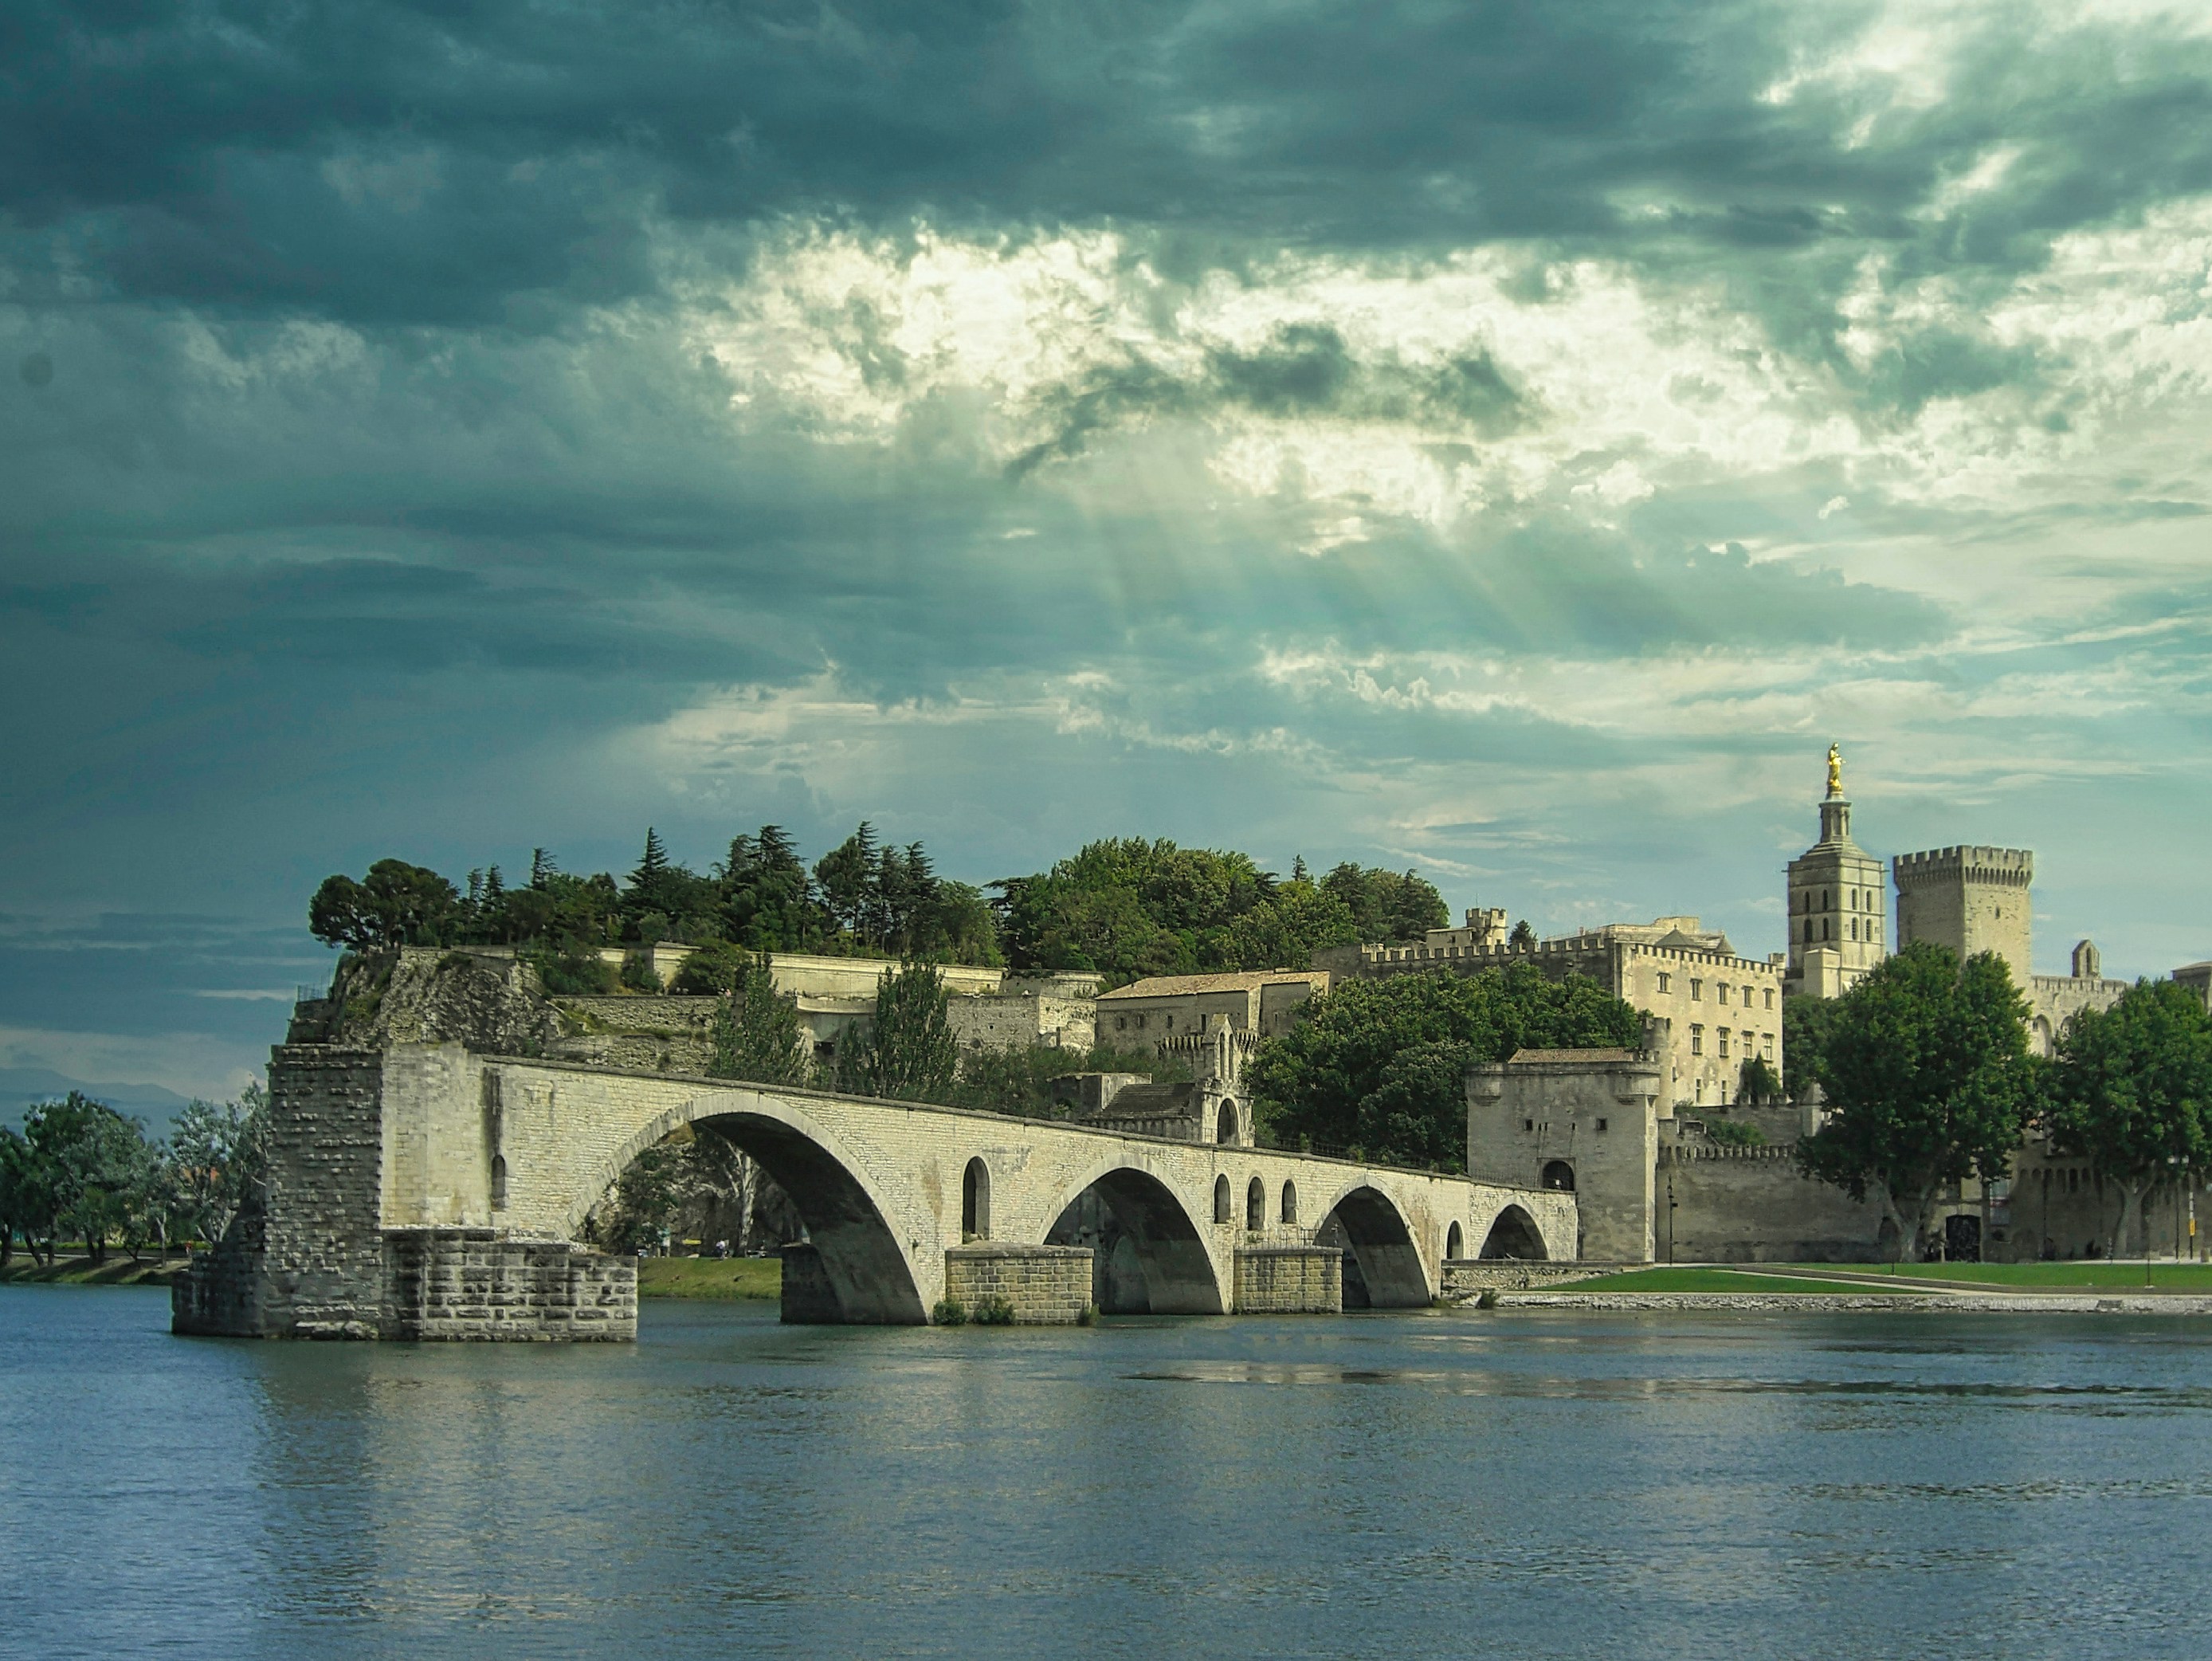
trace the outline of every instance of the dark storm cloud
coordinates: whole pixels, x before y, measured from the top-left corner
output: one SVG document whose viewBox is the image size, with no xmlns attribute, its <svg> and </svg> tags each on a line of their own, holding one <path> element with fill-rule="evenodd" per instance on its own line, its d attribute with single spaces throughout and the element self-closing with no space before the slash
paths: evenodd
<svg viewBox="0 0 2212 1661">
<path fill-rule="evenodd" d="M 1759 93 L 1845 41 L 1869 20 L 1864 9 L 1632 3 L 1244 7 L 862 4 L 308 5 L 189 0 L 102 8 L 22 4 L 0 19 L 0 200 L 22 240 L 130 293 L 374 319 L 480 319 L 532 292 L 602 298 L 652 287 L 651 223 L 747 224 L 782 211 L 848 212 L 892 224 L 919 212 L 980 227 L 1120 219 L 1181 233 L 1209 261 L 1285 246 L 1446 247 L 1516 236 L 1642 251 L 1653 259 L 1768 257 L 1871 238 L 1919 267 L 2032 265 L 2052 234 L 2212 183 L 2212 82 L 2204 46 L 2083 23 L 2055 35 L 2038 17 L 1981 19 L 1932 105 L 1884 109 L 1817 77 L 1779 101 Z M 1999 188 L 1923 223 L 1909 213 L 1995 143 L 2022 149 Z"/>
</svg>

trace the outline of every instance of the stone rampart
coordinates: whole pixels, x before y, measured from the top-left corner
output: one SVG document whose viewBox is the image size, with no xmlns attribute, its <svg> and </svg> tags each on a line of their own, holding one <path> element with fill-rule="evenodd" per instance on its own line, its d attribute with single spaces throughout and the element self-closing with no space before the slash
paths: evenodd
<svg viewBox="0 0 2212 1661">
<path fill-rule="evenodd" d="M 1669 1142 L 1659 1149 L 1655 1223 L 1658 1255 L 1663 1261 L 1713 1262 L 1870 1262 L 1881 1256 L 1881 1208 L 1853 1200 L 1840 1189 L 1799 1174 L 1794 1146 L 1729 1147 Z"/>
</svg>

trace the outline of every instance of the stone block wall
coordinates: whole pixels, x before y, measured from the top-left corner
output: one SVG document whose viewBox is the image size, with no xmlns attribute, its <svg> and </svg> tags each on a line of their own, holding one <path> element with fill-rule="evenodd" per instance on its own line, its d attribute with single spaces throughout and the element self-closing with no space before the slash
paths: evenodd
<svg viewBox="0 0 2212 1661">
<path fill-rule="evenodd" d="M 1792 1146 L 1730 1147 L 1674 1143 L 1661 1147 L 1656 1171 L 1654 1232 L 1660 1262 L 1872 1262 L 1880 1258 L 1880 1208 L 1851 1200 L 1842 1189 L 1799 1175 Z"/>
<path fill-rule="evenodd" d="M 260 1332 L 273 1335 L 372 1337 L 380 1330 L 384 1272 L 380 1210 L 384 1152 L 381 1129 L 382 1056 L 374 1051 L 289 1044 L 274 1050 L 270 1070 L 271 1099 L 256 1318 Z M 241 1270 L 234 1250 L 227 1264 L 210 1269 L 216 1281 Z"/>
<path fill-rule="evenodd" d="M 1552 1282 L 1568 1281 L 1643 1267 L 1643 1263 L 1606 1262 L 1589 1260 L 1545 1262 L 1500 1259 L 1449 1259 L 1444 1263 L 1442 1275 L 1443 1295 L 1447 1299 L 1463 1299 L 1489 1289 L 1523 1289 Z"/>
<path fill-rule="evenodd" d="M 946 1250 L 946 1298 L 963 1304 L 971 1312 L 984 1300 L 1000 1298 L 1013 1307 L 1016 1324 L 1075 1324 L 1092 1299 L 1093 1253 L 1089 1247 L 979 1243 Z"/>
<path fill-rule="evenodd" d="M 580 1250 L 566 1242 L 515 1240 L 487 1229 L 392 1229 L 385 1232 L 387 1306 L 380 1335 L 396 1339 L 532 1342 L 586 1341 L 628 1342 L 636 1336 L 637 1298 L 635 1260 Z"/>
<path fill-rule="evenodd" d="M 1343 1307 L 1343 1250 L 1309 1244 L 1241 1246 L 1235 1250 L 1233 1310 L 1237 1313 L 1338 1313 Z"/>
</svg>

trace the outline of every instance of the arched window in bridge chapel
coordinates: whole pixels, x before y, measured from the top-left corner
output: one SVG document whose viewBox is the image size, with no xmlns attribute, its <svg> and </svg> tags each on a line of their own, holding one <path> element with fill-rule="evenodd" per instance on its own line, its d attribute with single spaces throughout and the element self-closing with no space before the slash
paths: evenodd
<svg viewBox="0 0 2212 1661">
<path fill-rule="evenodd" d="M 1283 1184 L 1280 1199 L 1279 1220 L 1285 1225 L 1296 1225 L 1298 1220 L 1297 1192 L 1293 1182 L 1286 1179 Z"/>
<path fill-rule="evenodd" d="M 989 1177 L 988 1168 L 982 1159 L 976 1158 L 968 1162 L 963 1178 L 963 1210 L 962 1230 L 963 1240 L 988 1239 L 990 1232 L 989 1203 Z"/>
<path fill-rule="evenodd" d="M 1250 1179 L 1248 1189 L 1246 1208 L 1246 1226 L 1249 1231 L 1258 1232 L 1265 1227 L 1266 1199 L 1264 1187 L 1260 1178 L 1255 1176 Z"/>
<path fill-rule="evenodd" d="M 1224 1100 L 1219 1110 L 1217 1127 L 1217 1144 L 1225 1146 L 1233 1145 L 1237 1139 L 1237 1118 L 1236 1105 L 1233 1100 Z"/>
<path fill-rule="evenodd" d="M 1233 1200 L 1230 1181 L 1225 1175 L 1218 1176 L 1214 1188 L 1213 1220 L 1216 1224 L 1226 1225 L 1233 1222 Z"/>
</svg>

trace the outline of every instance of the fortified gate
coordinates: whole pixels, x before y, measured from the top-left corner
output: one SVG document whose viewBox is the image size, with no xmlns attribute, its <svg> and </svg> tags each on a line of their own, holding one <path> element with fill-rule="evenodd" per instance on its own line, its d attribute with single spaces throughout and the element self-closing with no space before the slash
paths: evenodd
<svg viewBox="0 0 2212 1661">
<path fill-rule="evenodd" d="M 636 1264 L 574 1244 L 586 1216 L 629 1161 L 685 1124 L 730 1137 L 782 1187 L 805 1224 L 805 1238 L 784 1248 L 783 1317 L 805 1323 L 922 1323 L 940 1299 L 1003 1298 L 1021 1321 L 1073 1321 L 1088 1304 L 1115 1312 L 1213 1314 L 1422 1306 L 1439 1291 L 1447 1259 L 1574 1256 L 1575 1196 L 1329 1159 L 808 1090 L 478 1054 L 455 1042 L 361 1050 L 307 1043 L 272 1054 L 270 1166 L 263 1194 L 174 1287 L 173 1326 L 178 1332 L 276 1336 L 633 1339 Z"/>
</svg>

